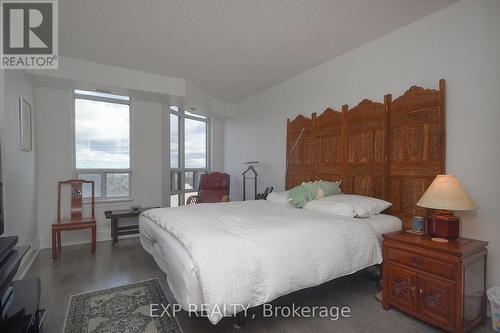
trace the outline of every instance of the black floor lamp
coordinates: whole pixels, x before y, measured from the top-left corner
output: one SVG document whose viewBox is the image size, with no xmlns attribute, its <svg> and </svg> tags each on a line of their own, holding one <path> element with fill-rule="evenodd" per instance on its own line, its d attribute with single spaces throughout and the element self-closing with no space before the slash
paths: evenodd
<svg viewBox="0 0 500 333">
<path fill-rule="evenodd" d="M 250 161 L 243 164 L 248 165 L 248 168 L 242 173 L 243 177 L 243 201 L 247 200 L 246 199 L 246 184 L 247 180 L 253 180 L 254 182 L 254 199 L 257 199 L 257 180 L 258 174 L 254 168 L 253 165 L 259 164 L 259 162 L 257 161 Z M 252 174 L 253 175 L 247 175 L 251 170 Z"/>
</svg>

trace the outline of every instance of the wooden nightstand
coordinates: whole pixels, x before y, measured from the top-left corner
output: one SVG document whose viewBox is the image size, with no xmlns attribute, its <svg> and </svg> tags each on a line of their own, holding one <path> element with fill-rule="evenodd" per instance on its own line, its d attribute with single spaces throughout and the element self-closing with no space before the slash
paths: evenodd
<svg viewBox="0 0 500 333">
<path fill-rule="evenodd" d="M 487 242 L 472 239 L 460 238 L 448 243 L 439 243 L 431 241 L 430 236 L 418 236 L 403 232 L 383 234 L 383 306 L 386 311 L 393 306 L 413 316 L 451 332 L 464 332 L 471 329 L 485 318 L 486 303 L 485 290 L 485 274 L 486 268 Z"/>
</svg>

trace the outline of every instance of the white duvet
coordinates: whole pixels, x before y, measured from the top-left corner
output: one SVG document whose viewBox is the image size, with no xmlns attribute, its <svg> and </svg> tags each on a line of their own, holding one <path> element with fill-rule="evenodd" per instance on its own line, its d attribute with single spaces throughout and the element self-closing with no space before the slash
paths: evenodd
<svg viewBox="0 0 500 333">
<path fill-rule="evenodd" d="M 232 305 L 257 306 L 294 291 L 313 286 L 382 262 L 381 248 L 375 232 L 370 223 L 361 219 L 352 219 L 283 206 L 261 200 L 216 204 L 199 204 L 173 208 L 164 208 L 149 210 L 143 214 L 179 240 L 192 260 L 198 275 L 204 303 L 208 309 L 207 316 L 214 325 L 224 316 L 232 315 L 241 308 L 234 308 Z M 220 309 L 225 309 L 224 313 L 220 313 Z"/>
</svg>

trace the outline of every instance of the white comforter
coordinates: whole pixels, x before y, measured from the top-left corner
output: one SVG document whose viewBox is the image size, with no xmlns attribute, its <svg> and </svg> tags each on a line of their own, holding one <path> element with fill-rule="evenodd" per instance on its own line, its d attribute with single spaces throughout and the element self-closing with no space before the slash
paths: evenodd
<svg viewBox="0 0 500 333">
<path fill-rule="evenodd" d="M 308 287 L 315 286 L 335 278 L 349 274 L 382 261 L 381 249 L 373 227 L 362 219 L 356 220 L 283 206 L 260 200 L 217 204 L 199 204 L 174 208 L 164 208 L 149 210 L 143 214 L 179 240 L 190 256 L 196 268 L 200 283 L 204 302 L 209 310 L 207 314 L 211 322 L 215 324 L 225 315 L 233 315 L 233 304 L 242 304 L 246 306 L 255 306 L 263 304 L 285 294 Z M 226 309 L 222 316 L 217 310 Z"/>
</svg>

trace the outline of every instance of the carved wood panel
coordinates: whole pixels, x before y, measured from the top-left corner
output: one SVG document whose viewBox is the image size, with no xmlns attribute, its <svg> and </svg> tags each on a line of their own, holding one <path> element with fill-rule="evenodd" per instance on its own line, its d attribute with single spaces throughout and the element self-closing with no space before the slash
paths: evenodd
<svg viewBox="0 0 500 333">
<path fill-rule="evenodd" d="M 345 119 L 345 134 L 346 140 L 345 144 L 346 156 L 346 160 L 342 176 L 343 183 L 342 188 L 345 193 L 359 194 L 369 196 L 383 198 L 385 195 L 385 183 L 384 179 L 385 171 L 384 167 L 386 150 L 386 117 L 384 104 L 371 101 L 365 99 L 349 111 L 347 106 L 343 106 L 343 112 Z"/>
<path fill-rule="evenodd" d="M 426 89 L 414 86 L 409 89 L 401 96 L 393 101 L 388 97 L 389 128 L 388 139 L 390 148 L 388 152 L 389 167 L 387 200 L 393 203 L 391 213 L 401 218 L 408 228 L 413 215 L 426 215 L 426 210 L 415 205 L 436 176 L 445 172 L 445 120 L 444 116 L 445 108 L 444 102 L 445 94 L 444 80 L 440 80 L 440 90 Z"/>
<path fill-rule="evenodd" d="M 314 129 L 313 140 L 314 147 L 313 166 L 313 174 L 320 174 L 331 180 L 337 180 L 341 178 L 344 157 L 342 131 L 343 114 L 332 109 L 327 109 L 318 117 L 313 113 L 313 125 Z"/>
<path fill-rule="evenodd" d="M 313 180 L 313 175 L 311 171 L 314 151 L 313 152 L 312 136 L 313 126 L 312 119 L 300 115 L 292 121 L 288 120 L 287 125 L 287 175 L 286 184 L 299 184 L 305 181 Z M 292 147 L 294 148 L 292 152 Z"/>
<path fill-rule="evenodd" d="M 453 326 L 454 318 L 454 299 L 455 285 L 452 283 L 446 282 L 426 276 L 420 275 L 419 281 L 420 305 L 420 311 L 421 313 L 445 324 L 449 326 Z"/>
<path fill-rule="evenodd" d="M 388 281 L 389 285 L 388 292 L 389 293 L 388 297 L 393 301 L 408 309 L 415 310 L 417 309 L 416 295 L 417 273 L 397 267 L 391 265 L 388 270 Z"/>
<path fill-rule="evenodd" d="M 393 101 L 391 95 L 386 95 L 383 103 L 364 100 L 350 110 L 346 105 L 340 113 L 332 109 L 328 109 L 318 116 L 313 112 L 311 119 L 300 115 L 292 121 L 288 120 L 287 127 L 287 167 L 286 188 L 289 189 L 305 181 L 318 180 L 335 180 L 342 179 L 342 188 L 345 193 L 360 194 L 384 199 L 394 203 L 389 213 L 401 218 L 407 228 L 413 215 L 426 215 L 425 210 L 415 205 L 437 174 L 445 173 L 445 83 L 443 79 L 439 83 L 439 90 L 426 89 L 414 86 L 407 90 L 404 94 Z M 292 148 L 302 130 L 303 133 L 292 152 Z"/>
</svg>

